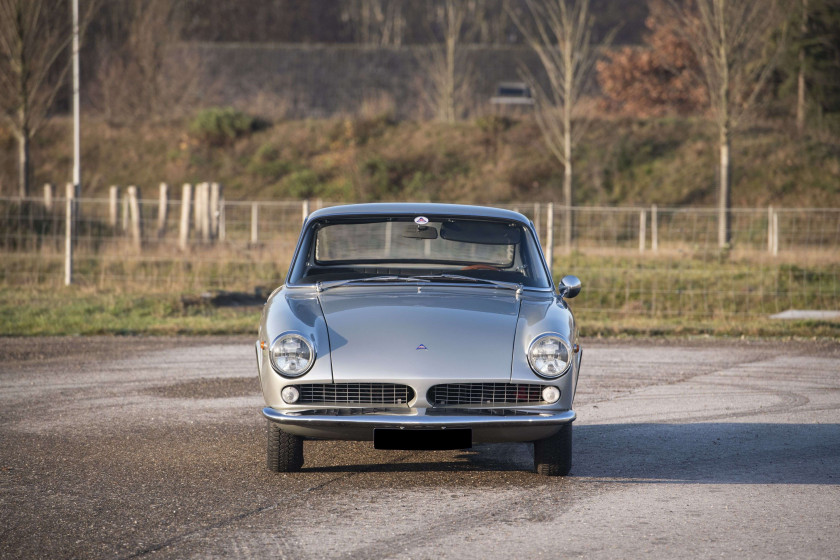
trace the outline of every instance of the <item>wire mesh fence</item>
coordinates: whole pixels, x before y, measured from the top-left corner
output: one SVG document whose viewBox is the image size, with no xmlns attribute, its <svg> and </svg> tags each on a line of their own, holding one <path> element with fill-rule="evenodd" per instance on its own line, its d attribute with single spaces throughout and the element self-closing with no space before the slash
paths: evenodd
<svg viewBox="0 0 840 560">
<path fill-rule="evenodd" d="M 731 244 L 719 248 L 717 210 L 708 208 L 606 207 L 563 207 L 542 202 L 498 205 L 521 212 L 533 221 L 547 254 L 552 256 L 555 278 L 572 273 L 583 279 L 584 289 L 575 306 L 596 317 L 634 316 L 667 319 L 704 319 L 764 316 L 789 309 L 840 310 L 840 209 L 740 208 L 731 211 Z M 330 203 L 316 201 L 219 201 L 196 210 L 197 203 L 185 207 L 180 200 L 138 199 L 135 211 L 126 200 L 77 198 L 74 244 L 74 282 L 90 287 L 148 291 L 249 290 L 258 285 L 273 287 L 282 283 L 305 215 Z M 0 286 L 58 287 L 63 285 L 66 232 L 66 198 L 15 200 L 0 198 Z"/>
</svg>

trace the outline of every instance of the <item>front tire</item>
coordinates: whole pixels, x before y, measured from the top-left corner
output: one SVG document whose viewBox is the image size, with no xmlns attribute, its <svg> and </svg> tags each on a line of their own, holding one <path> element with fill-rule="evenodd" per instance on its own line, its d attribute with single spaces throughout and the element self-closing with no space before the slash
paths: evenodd
<svg viewBox="0 0 840 560">
<path fill-rule="evenodd" d="M 300 470 L 303 464 L 303 438 L 286 432 L 282 431 L 278 425 L 270 421 L 267 424 L 267 453 L 266 457 L 268 470 L 274 472 L 295 472 Z"/>
<path fill-rule="evenodd" d="M 535 470 L 538 474 L 546 476 L 565 476 L 570 472 L 572 461 L 572 423 L 566 424 L 555 435 L 534 442 L 534 460 Z"/>
</svg>

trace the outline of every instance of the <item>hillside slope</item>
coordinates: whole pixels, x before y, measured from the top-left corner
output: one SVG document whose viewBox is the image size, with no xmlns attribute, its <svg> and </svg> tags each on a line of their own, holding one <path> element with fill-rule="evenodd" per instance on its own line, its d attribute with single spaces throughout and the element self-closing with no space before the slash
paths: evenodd
<svg viewBox="0 0 840 560">
<path fill-rule="evenodd" d="M 223 182 L 228 200 L 321 198 L 332 201 L 419 200 L 501 203 L 514 200 L 561 201 L 562 169 L 544 146 L 538 129 L 530 118 L 510 119 L 491 116 L 451 126 L 429 122 L 396 122 L 382 116 L 372 118 L 282 121 L 222 145 L 211 145 L 189 135 L 187 123 L 146 124 L 135 127 L 113 127 L 103 122 L 86 121 L 83 130 L 83 195 L 105 197 L 109 184 L 138 185 L 151 197 L 160 181 L 171 183 L 214 181 Z M 714 206 L 716 157 L 712 127 L 703 120 L 670 118 L 641 120 L 593 120 L 577 151 L 575 205 L 626 205 L 641 204 Z M 742 206 L 840 207 L 840 139 L 814 136 L 794 138 L 784 126 L 765 125 L 738 133 L 734 146 L 733 205 Z M 56 118 L 35 140 L 33 151 L 35 193 L 45 181 L 62 185 L 71 175 L 71 121 Z M 8 132 L 0 131 L 0 188 L 3 196 L 14 196 L 16 181 L 16 146 Z"/>
</svg>

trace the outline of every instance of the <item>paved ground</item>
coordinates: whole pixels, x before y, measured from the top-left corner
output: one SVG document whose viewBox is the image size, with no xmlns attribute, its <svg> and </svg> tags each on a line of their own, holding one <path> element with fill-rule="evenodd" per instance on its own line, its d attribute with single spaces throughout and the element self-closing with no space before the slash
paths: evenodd
<svg viewBox="0 0 840 560">
<path fill-rule="evenodd" d="M 365 443 L 307 442 L 304 472 L 276 476 L 264 470 L 264 438 L 252 345 L 248 339 L 65 338 L 61 339 L 0 339 L 0 557 L 143 557 L 416 558 L 657 557 L 836 558 L 840 543 L 840 345 L 790 342 L 673 342 L 587 341 L 576 409 L 574 466 L 568 479 L 550 479 L 531 474 L 531 447 L 525 444 L 480 446 L 468 452 L 384 452 Z"/>
</svg>

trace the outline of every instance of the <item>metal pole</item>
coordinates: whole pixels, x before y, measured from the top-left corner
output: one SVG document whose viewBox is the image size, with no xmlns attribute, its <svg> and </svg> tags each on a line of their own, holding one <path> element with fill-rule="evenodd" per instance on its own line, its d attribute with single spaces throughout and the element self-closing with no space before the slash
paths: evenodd
<svg viewBox="0 0 840 560">
<path fill-rule="evenodd" d="M 80 115 L 79 92 L 79 20 L 78 0 L 72 0 L 72 86 L 74 127 L 73 131 L 74 147 L 73 182 L 72 181 L 73 198 L 68 191 L 66 214 L 69 222 L 75 221 L 75 198 L 81 194 L 80 140 Z M 66 227 L 67 238 L 65 245 L 65 285 L 71 285 L 73 273 L 73 235 L 74 223 L 68 223 Z"/>
<path fill-rule="evenodd" d="M 71 183 L 66 183 L 65 206 L 65 285 L 68 286 L 72 284 L 73 268 L 73 243 L 75 215 L 75 186 Z"/>
</svg>

